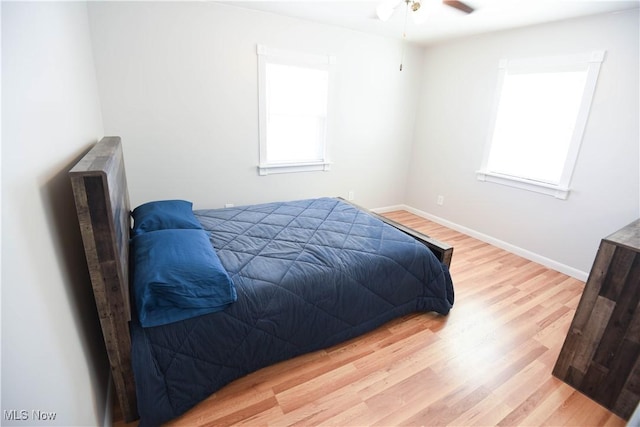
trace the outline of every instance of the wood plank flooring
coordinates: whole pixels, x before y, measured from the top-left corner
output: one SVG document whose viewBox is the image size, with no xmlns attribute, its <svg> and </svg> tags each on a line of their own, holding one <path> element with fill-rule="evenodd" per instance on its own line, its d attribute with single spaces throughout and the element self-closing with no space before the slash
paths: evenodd
<svg viewBox="0 0 640 427">
<path fill-rule="evenodd" d="M 584 283 L 457 232 L 403 211 L 384 214 L 394 220 L 455 246 L 451 268 L 456 294 L 454 307 L 446 317 L 428 313 L 418 313 L 406 316 L 354 340 L 266 368 L 234 382 L 170 424 L 174 426 L 269 425 L 399 426 L 403 425 L 502 426 L 625 426 L 623 420 L 551 375 L 552 370 L 577 306 Z M 116 426 L 132 426 L 137 424 L 117 422 Z"/>
</svg>

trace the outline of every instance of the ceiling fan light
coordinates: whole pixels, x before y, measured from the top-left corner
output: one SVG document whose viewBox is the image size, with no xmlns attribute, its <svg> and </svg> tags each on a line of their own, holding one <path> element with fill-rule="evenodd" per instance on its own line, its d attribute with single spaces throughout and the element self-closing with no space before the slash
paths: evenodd
<svg viewBox="0 0 640 427">
<path fill-rule="evenodd" d="M 412 17 L 415 24 L 421 24 L 425 23 L 430 15 L 430 11 L 428 7 L 422 7 L 411 14 Z"/>
</svg>

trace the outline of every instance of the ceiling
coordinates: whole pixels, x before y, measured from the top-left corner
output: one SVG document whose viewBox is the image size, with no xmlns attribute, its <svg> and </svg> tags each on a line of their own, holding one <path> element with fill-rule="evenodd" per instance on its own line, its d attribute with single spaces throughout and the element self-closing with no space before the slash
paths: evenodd
<svg viewBox="0 0 640 427">
<path fill-rule="evenodd" d="M 469 0 L 465 2 L 476 10 L 472 13 L 467 15 L 455 9 L 442 5 L 440 0 L 421 0 L 423 7 L 429 7 L 430 12 L 427 21 L 421 24 L 415 24 L 411 18 L 407 19 L 406 40 L 421 45 L 428 45 L 447 39 L 571 18 L 604 13 L 614 13 L 632 8 L 640 11 L 640 0 L 621 1 L 607 0 Z M 381 2 L 371 1 L 312 0 L 280 1 L 261 0 L 263 1 L 218 1 L 220 3 L 303 19 L 315 22 L 339 26 L 367 33 L 402 39 L 406 5 L 402 1 L 388 21 L 384 23 L 376 17 L 376 7 Z"/>
</svg>

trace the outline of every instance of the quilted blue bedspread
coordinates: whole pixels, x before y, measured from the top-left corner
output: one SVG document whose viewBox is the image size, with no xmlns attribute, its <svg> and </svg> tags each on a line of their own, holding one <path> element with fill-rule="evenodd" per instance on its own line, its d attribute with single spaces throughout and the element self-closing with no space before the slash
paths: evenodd
<svg viewBox="0 0 640 427">
<path fill-rule="evenodd" d="M 449 272 L 423 244 L 372 216 L 338 199 L 323 198 L 301 201 L 265 204 L 234 208 L 195 211 L 196 216 L 208 232 L 220 259 L 235 283 L 238 299 L 226 310 L 158 327 L 144 328 L 132 321 L 132 356 L 141 425 L 156 425 L 178 416 L 231 381 L 270 364 L 333 345 L 371 330 L 394 318 L 416 311 L 434 311 L 444 315 L 448 313 L 454 301 L 453 288 Z"/>
</svg>

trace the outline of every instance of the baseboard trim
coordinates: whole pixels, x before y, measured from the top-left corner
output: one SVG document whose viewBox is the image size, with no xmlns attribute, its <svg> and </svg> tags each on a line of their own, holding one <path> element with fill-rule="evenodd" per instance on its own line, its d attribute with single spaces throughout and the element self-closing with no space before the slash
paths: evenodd
<svg viewBox="0 0 640 427">
<path fill-rule="evenodd" d="M 381 213 L 385 213 L 400 210 L 405 210 L 409 211 L 409 207 L 405 205 L 401 204 L 402 205 L 393 205 L 391 206 L 378 208 L 370 209 L 373 212 L 381 214 Z"/>
<path fill-rule="evenodd" d="M 402 204 L 372 209 L 373 212 L 380 213 L 385 213 L 400 210 L 404 210 L 416 215 L 470 236 L 527 259 L 582 281 L 586 282 L 589 273 L 579 270 L 536 253 L 469 228 L 409 206 Z M 454 250 L 454 261 L 455 259 L 455 248 Z"/>
</svg>

